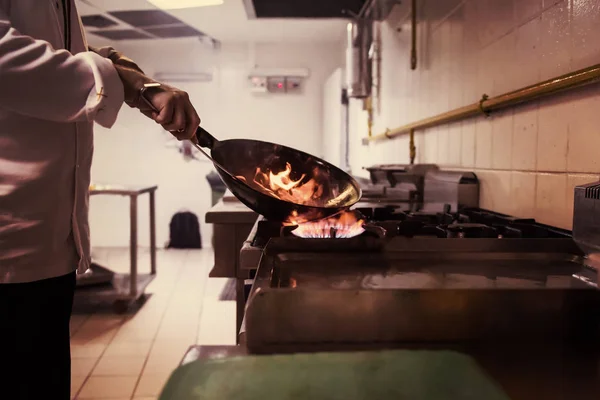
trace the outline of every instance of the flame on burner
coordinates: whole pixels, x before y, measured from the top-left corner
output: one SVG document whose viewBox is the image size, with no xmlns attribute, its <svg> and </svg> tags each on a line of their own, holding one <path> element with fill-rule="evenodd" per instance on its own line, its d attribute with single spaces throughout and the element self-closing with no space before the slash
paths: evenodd
<svg viewBox="0 0 600 400">
<path fill-rule="evenodd" d="M 291 232 L 296 236 L 306 238 L 349 238 L 357 236 L 365 231 L 363 226 L 365 221 L 357 213 L 349 211 L 345 211 L 332 217 L 314 222 L 307 222 L 299 224 L 297 228 Z"/>
</svg>

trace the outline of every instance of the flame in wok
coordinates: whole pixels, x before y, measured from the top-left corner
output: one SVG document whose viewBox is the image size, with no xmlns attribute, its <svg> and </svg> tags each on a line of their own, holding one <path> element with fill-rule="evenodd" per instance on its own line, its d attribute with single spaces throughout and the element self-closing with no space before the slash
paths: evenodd
<svg viewBox="0 0 600 400">
<path fill-rule="evenodd" d="M 359 235 L 365 231 L 363 226 L 365 222 L 356 212 L 346 211 L 333 217 L 314 222 L 309 222 L 301 223 L 291 232 L 296 236 L 304 238 L 350 238 Z"/>
<path fill-rule="evenodd" d="M 286 169 L 277 173 L 273 173 L 272 171 L 264 172 L 258 167 L 253 181 L 268 194 L 282 200 L 298 204 L 313 206 L 318 206 L 322 205 L 323 185 L 318 184 L 314 178 L 305 181 L 306 174 L 302 174 L 298 179 L 294 180 L 291 178 L 292 170 L 290 163 L 286 163 Z"/>
<path fill-rule="evenodd" d="M 284 170 L 276 173 L 269 169 L 265 169 L 257 168 L 251 185 L 266 194 L 279 199 L 296 204 L 317 207 L 337 207 L 353 194 L 353 188 L 350 184 L 344 191 L 340 192 L 337 185 L 327 181 L 328 177 L 323 175 L 323 172 L 316 169 L 314 170 L 311 178 L 307 180 L 307 174 L 303 173 L 296 179 L 292 179 L 293 171 L 291 164 L 288 161 Z M 244 182 L 248 181 L 242 176 L 236 177 Z"/>
</svg>

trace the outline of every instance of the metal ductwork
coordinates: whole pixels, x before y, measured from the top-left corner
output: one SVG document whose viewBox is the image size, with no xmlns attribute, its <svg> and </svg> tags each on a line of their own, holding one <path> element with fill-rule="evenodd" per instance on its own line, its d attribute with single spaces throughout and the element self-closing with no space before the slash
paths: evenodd
<svg viewBox="0 0 600 400">
<path fill-rule="evenodd" d="M 346 18 L 350 15 L 357 15 L 367 1 L 368 0 L 301 0 L 243 0 L 249 18 L 287 18 L 294 19 L 309 18 L 313 19 L 340 18 Z"/>
<path fill-rule="evenodd" d="M 364 99 L 370 96 L 372 87 L 372 69 L 371 48 L 373 44 L 373 20 L 361 18 L 347 24 L 347 29 L 346 68 L 346 84 L 348 97 Z"/>
</svg>

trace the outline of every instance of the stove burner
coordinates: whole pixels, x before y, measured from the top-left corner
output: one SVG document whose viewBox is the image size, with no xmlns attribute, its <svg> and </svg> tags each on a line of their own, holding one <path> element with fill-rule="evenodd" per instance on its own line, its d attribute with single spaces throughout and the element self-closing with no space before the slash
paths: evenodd
<svg viewBox="0 0 600 400">
<path fill-rule="evenodd" d="M 361 234 L 365 231 L 364 224 L 365 219 L 363 215 L 355 211 L 347 211 L 332 217 L 318 221 L 299 224 L 288 231 L 295 236 L 303 238 L 349 238 L 357 236 Z"/>
<path fill-rule="evenodd" d="M 448 238 L 494 238 L 499 237 L 497 230 L 489 226 L 484 224 L 470 223 L 455 223 L 447 226 L 446 230 Z"/>
<path fill-rule="evenodd" d="M 389 232 L 383 227 L 378 224 L 377 225 L 368 223 L 362 226 L 364 227 L 366 233 L 371 234 L 371 236 L 376 236 L 376 237 L 381 239 L 389 236 L 388 234 Z"/>
<path fill-rule="evenodd" d="M 406 219 L 406 213 L 397 209 L 397 207 L 391 206 L 385 206 L 387 207 L 375 208 L 374 210 L 372 219 L 375 221 L 388 221 L 392 220 L 397 221 L 402 221 Z"/>
</svg>

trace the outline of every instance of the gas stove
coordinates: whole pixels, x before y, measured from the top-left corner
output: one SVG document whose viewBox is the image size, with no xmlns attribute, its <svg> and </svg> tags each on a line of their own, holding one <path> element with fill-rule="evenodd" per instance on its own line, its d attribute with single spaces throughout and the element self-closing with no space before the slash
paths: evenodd
<svg viewBox="0 0 600 400">
<path fill-rule="evenodd" d="M 588 312 L 600 308 L 599 276 L 568 231 L 538 223 L 534 219 L 514 217 L 478 208 L 464 208 L 454 211 L 450 205 L 412 210 L 407 204 L 391 205 L 361 204 L 350 212 L 353 216 L 318 222 L 309 230 L 258 219 L 247 245 L 260 254 L 257 271 L 247 307 L 241 336 L 250 352 L 261 353 L 348 349 L 359 349 L 372 346 L 393 347 L 399 343 L 418 342 L 502 341 L 514 342 L 597 339 L 600 334 L 600 315 Z M 348 224 L 363 228 L 348 237 Z"/>
</svg>

